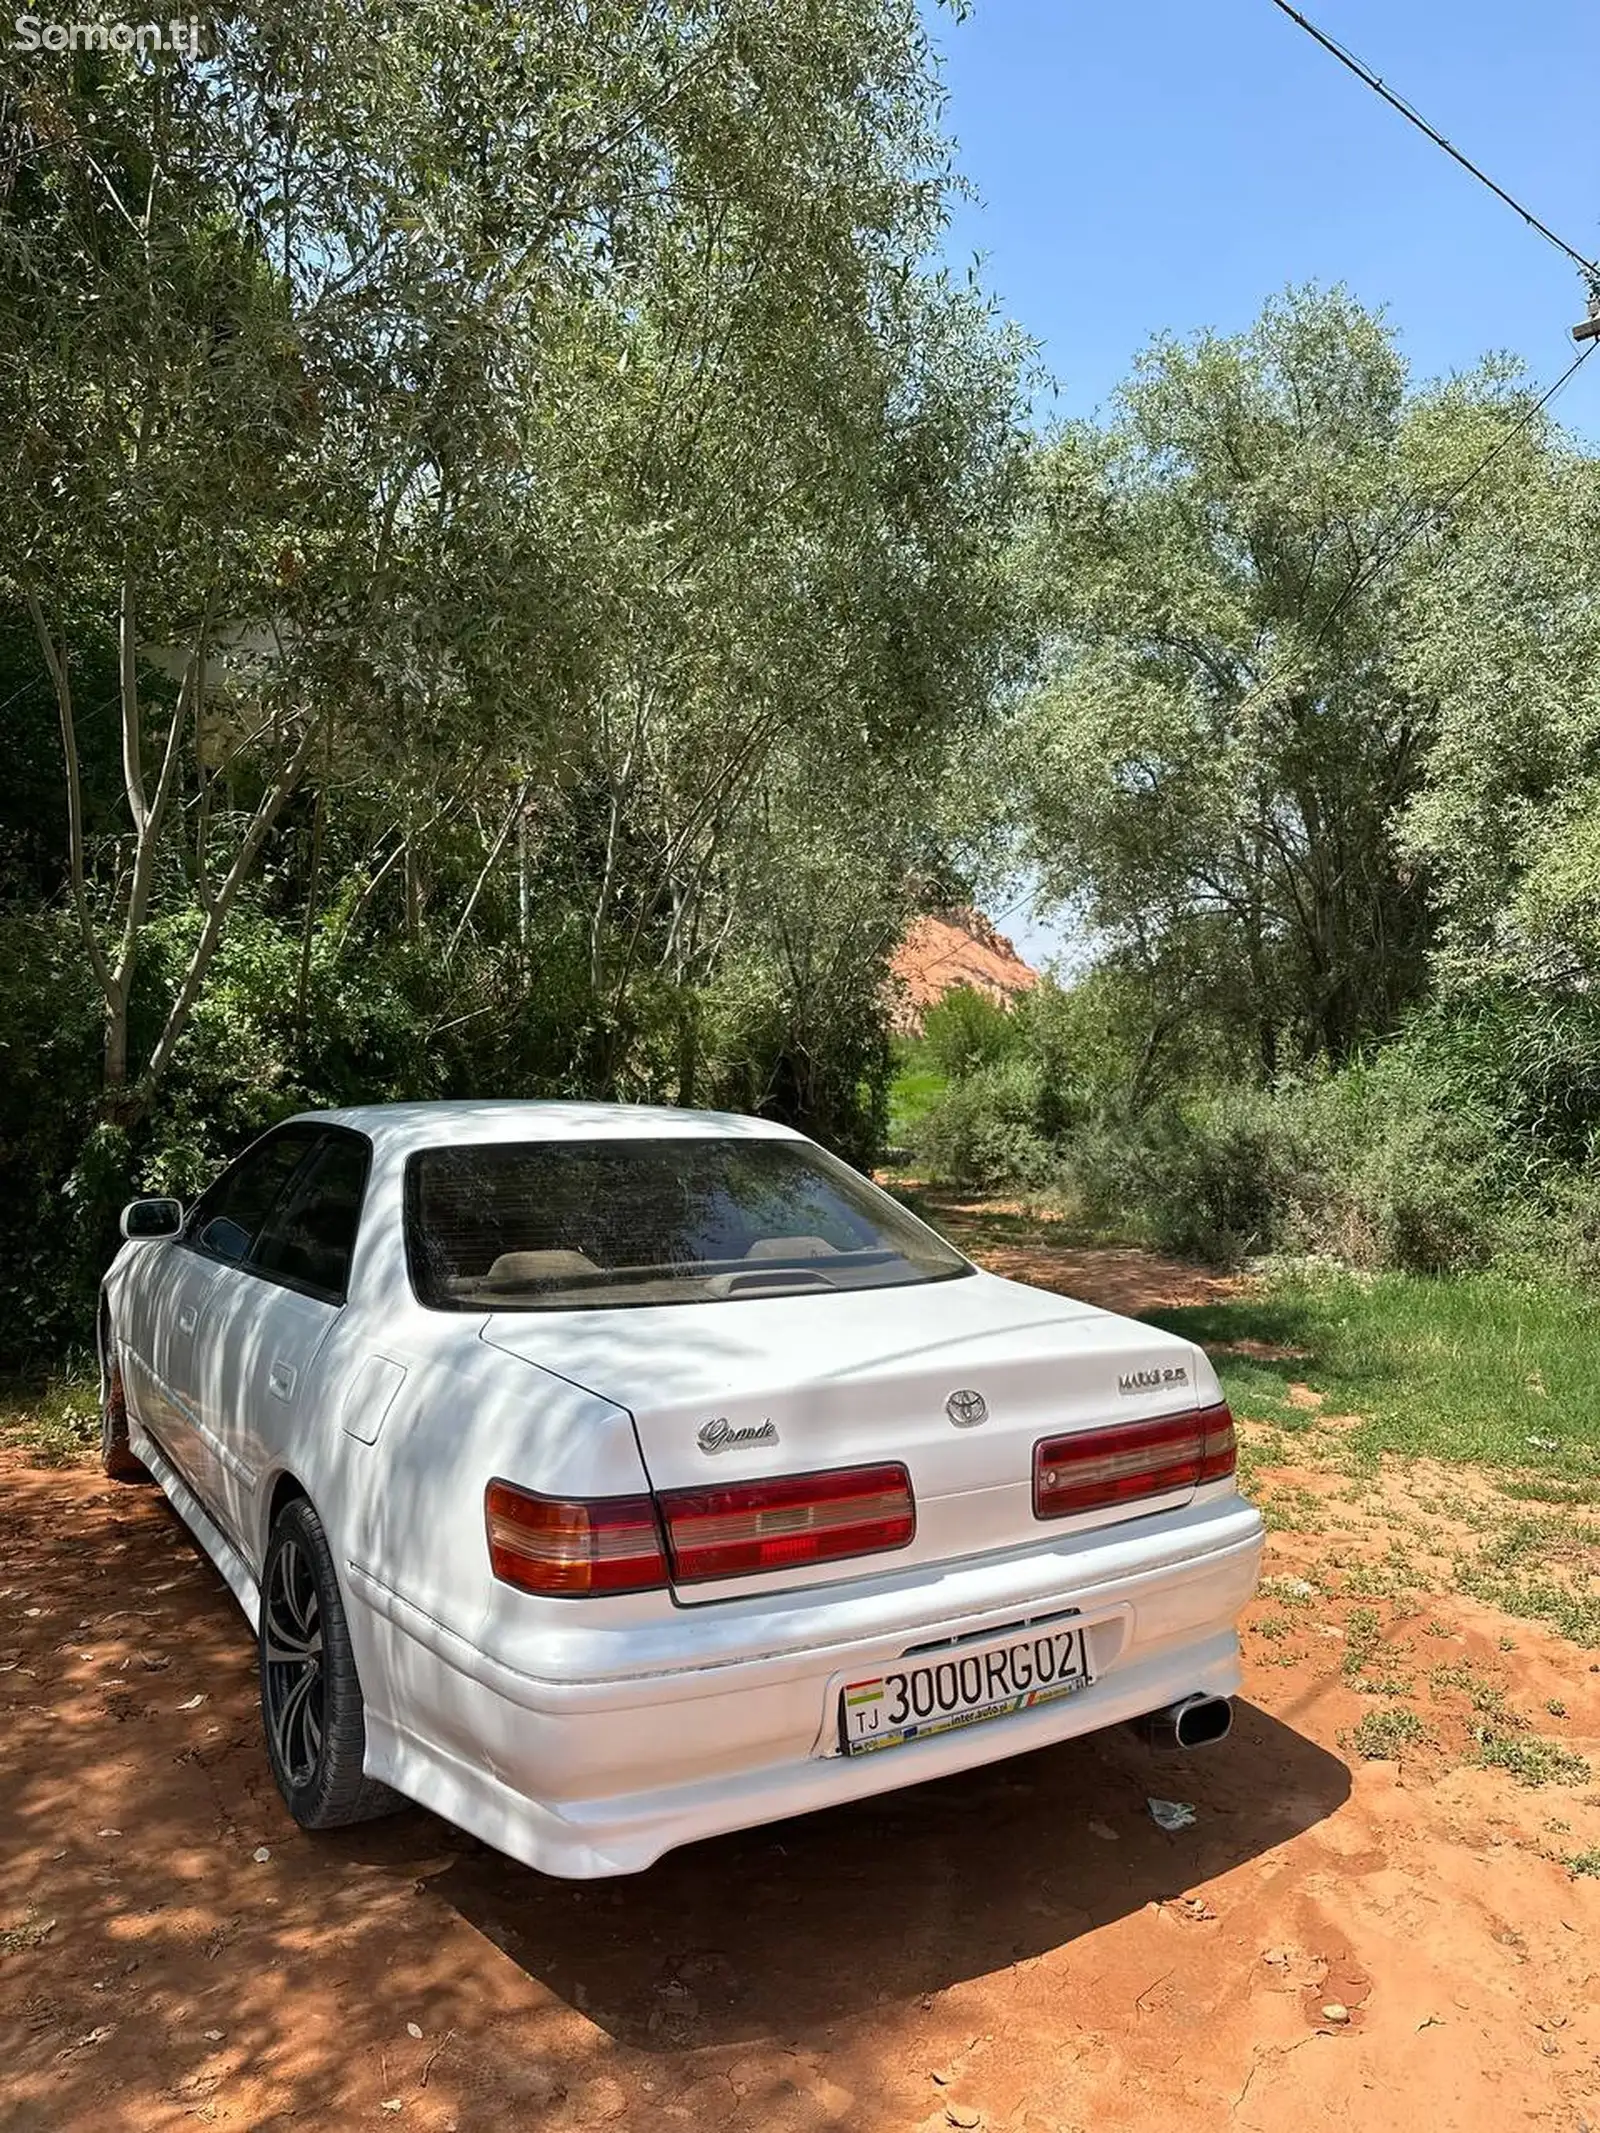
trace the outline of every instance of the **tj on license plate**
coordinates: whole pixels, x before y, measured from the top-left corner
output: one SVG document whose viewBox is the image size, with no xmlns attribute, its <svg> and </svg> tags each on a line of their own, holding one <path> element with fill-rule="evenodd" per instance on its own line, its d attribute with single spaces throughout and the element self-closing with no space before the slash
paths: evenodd
<svg viewBox="0 0 1600 2133">
<path fill-rule="evenodd" d="M 891 1672 L 846 1684 L 840 1693 L 839 1726 L 841 1748 L 846 1755 L 869 1752 L 1042 1705 L 1089 1686 L 1086 1649 L 1082 1627 L 1071 1627 L 973 1650 L 951 1649 L 947 1654 L 903 1663 Z"/>
</svg>

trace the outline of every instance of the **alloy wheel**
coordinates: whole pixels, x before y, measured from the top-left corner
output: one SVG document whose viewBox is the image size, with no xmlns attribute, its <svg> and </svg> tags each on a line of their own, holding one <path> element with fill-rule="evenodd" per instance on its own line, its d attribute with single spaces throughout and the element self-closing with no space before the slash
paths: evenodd
<svg viewBox="0 0 1600 2133">
<path fill-rule="evenodd" d="M 324 1723 L 321 1609 L 311 1561 L 295 1538 L 286 1538 L 275 1552 L 264 1601 L 263 1667 L 266 1717 L 279 1765 L 291 1787 L 302 1787 L 313 1780 L 321 1757 Z"/>
</svg>

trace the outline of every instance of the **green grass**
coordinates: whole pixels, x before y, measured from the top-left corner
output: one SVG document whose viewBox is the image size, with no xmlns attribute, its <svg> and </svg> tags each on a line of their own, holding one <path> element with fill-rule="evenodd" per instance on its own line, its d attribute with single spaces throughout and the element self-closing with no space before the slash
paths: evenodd
<svg viewBox="0 0 1600 2133">
<path fill-rule="evenodd" d="M 1351 1610 L 1346 1623 L 1346 1647 L 1345 1668 L 1347 1672 L 1359 1670 L 1372 1655 L 1380 1641 L 1381 1625 L 1377 1611 L 1367 1606 L 1357 1606 Z"/>
<path fill-rule="evenodd" d="M 1461 1591 L 1507 1614 L 1545 1622 L 1572 1643 L 1591 1648 L 1600 1646 L 1600 1599 L 1544 1577 L 1503 1577 L 1472 1562 L 1458 1563 L 1454 1581 Z M 1501 1649 L 1514 1649 L 1510 1640 L 1501 1639 Z"/>
<path fill-rule="evenodd" d="M 98 1389 L 92 1376 L 77 1372 L 54 1379 L 43 1385 L 11 1382 L 0 1386 L 0 1446 L 25 1450 L 34 1461 L 45 1464 L 69 1464 L 99 1441 Z"/>
<path fill-rule="evenodd" d="M 1428 1740 L 1427 1729 L 1416 1713 L 1403 1707 L 1391 1707 L 1366 1713 L 1350 1736 L 1350 1744 L 1365 1760 L 1394 1760 L 1403 1748 L 1421 1745 Z"/>
<path fill-rule="evenodd" d="M 1536 1787 L 1551 1783 L 1580 1783 L 1587 1780 L 1591 1770 L 1586 1760 L 1562 1743 L 1523 1733 L 1504 1733 L 1491 1729 L 1482 1729 L 1471 1761 L 1481 1766 L 1503 1769 L 1527 1787 Z"/>
<path fill-rule="evenodd" d="M 1364 1562 L 1357 1560 L 1345 1570 L 1341 1589 L 1346 1597 L 1385 1598 L 1409 1605 L 1413 1597 L 1418 1574 L 1414 1563 L 1401 1568 L 1385 1562 Z"/>
<path fill-rule="evenodd" d="M 1300 1352 L 1279 1361 L 1213 1354 L 1234 1410 L 1292 1433 L 1314 1428 L 1318 1417 L 1289 1404 L 1289 1385 L 1303 1382 L 1324 1395 L 1322 1413 L 1359 1414 L 1362 1423 L 1349 1433 L 1354 1450 L 1368 1458 L 1385 1451 L 1524 1471 L 1519 1487 L 1548 1486 L 1555 1501 L 1587 1500 L 1600 1486 L 1592 1417 L 1600 1403 L 1600 1300 L 1573 1289 L 1526 1284 L 1490 1274 L 1445 1279 L 1395 1274 L 1367 1277 L 1337 1273 L 1325 1277 L 1279 1276 L 1252 1298 L 1154 1314 L 1157 1322 L 1215 1351 L 1245 1339 Z"/>
<path fill-rule="evenodd" d="M 1594 1546 L 1591 1530 L 1559 1518 L 1523 1516 L 1515 1518 L 1496 1531 L 1479 1552 L 1479 1563 L 1493 1569 L 1507 1572 L 1530 1565 L 1558 1560 L 1583 1560 Z"/>
<path fill-rule="evenodd" d="M 1316 1534 L 1324 1530 L 1326 1524 L 1320 1499 L 1311 1491 L 1303 1487 L 1283 1487 L 1259 1499 L 1260 1507 L 1269 1527 L 1278 1530 Z"/>
<path fill-rule="evenodd" d="M 1429 1674 L 1429 1684 L 1435 1695 L 1453 1689 L 1465 1693 L 1473 1710 L 1496 1730 L 1516 1730 L 1528 1723 L 1509 1708 L 1501 1686 L 1478 1673 L 1469 1663 L 1455 1663 L 1434 1667 Z"/>
</svg>

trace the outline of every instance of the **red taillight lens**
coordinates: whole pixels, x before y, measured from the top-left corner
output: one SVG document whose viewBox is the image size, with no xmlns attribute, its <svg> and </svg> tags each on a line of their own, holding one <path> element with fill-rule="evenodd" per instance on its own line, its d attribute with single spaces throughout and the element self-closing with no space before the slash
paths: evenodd
<svg viewBox="0 0 1600 2133">
<path fill-rule="evenodd" d="M 1198 1418 L 1202 1428 L 1202 1444 L 1199 1479 L 1202 1483 L 1228 1478 L 1235 1473 L 1237 1460 L 1234 1420 L 1227 1404 L 1223 1402 L 1201 1411 Z"/>
<path fill-rule="evenodd" d="M 1033 1494 L 1035 1515 L 1045 1519 L 1094 1510 L 1191 1489 L 1201 1482 L 1227 1478 L 1235 1469 L 1233 1420 L 1225 1403 L 1196 1412 L 1123 1423 L 1043 1440 L 1035 1449 Z"/>
<path fill-rule="evenodd" d="M 485 1498 L 485 1516 L 492 1569 L 497 1578 L 529 1592 L 551 1594 L 621 1593 L 666 1585 L 666 1563 L 654 1501 L 648 1495 L 573 1501 L 548 1498 L 498 1480 L 489 1483 Z"/>
<path fill-rule="evenodd" d="M 777 1571 L 905 1547 L 915 1535 L 915 1516 L 909 1477 L 903 1465 L 888 1464 L 748 1483 L 664 1492 L 659 1500 L 666 1528 L 674 1584 L 682 1585 L 763 1571 Z"/>
</svg>

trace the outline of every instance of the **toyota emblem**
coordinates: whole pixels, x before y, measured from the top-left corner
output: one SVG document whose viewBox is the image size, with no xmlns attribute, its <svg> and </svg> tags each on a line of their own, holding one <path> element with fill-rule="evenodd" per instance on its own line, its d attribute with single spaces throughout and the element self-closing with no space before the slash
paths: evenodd
<svg viewBox="0 0 1600 2133">
<path fill-rule="evenodd" d="M 946 1403 L 946 1412 L 952 1424 L 959 1428 L 970 1428 L 983 1423 L 987 1419 L 988 1410 L 986 1401 L 978 1391 L 970 1389 L 958 1389 L 949 1396 Z"/>
</svg>

